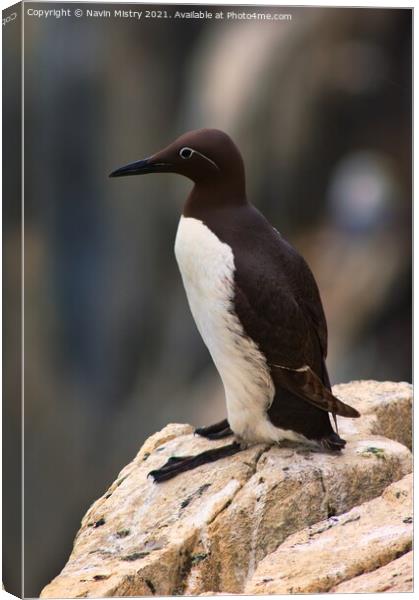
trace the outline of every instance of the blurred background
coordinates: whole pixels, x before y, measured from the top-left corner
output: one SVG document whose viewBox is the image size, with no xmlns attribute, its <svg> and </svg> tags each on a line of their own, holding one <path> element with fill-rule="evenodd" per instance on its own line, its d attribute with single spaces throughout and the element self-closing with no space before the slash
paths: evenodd
<svg viewBox="0 0 419 600">
<path fill-rule="evenodd" d="M 25 596 L 35 596 L 63 568 L 83 514 L 138 450 L 145 438 L 170 422 L 190 422 L 198 427 L 225 417 L 222 385 L 192 320 L 173 253 L 177 222 L 191 183 L 174 175 L 109 180 L 107 176 L 112 169 L 157 151 L 189 128 L 215 127 L 228 131 L 242 151 L 247 169 L 248 197 L 306 258 L 318 281 L 329 326 L 330 346 L 328 363 L 332 384 L 357 379 L 411 380 L 411 10 L 391 9 L 275 8 L 268 11 L 292 14 L 292 21 L 237 21 L 25 18 Z M 13 251 L 20 222 L 8 218 L 5 241 Z M 38 4 L 33 8 L 77 8 L 77 4 Z M 95 8 L 136 10 L 136 6 L 91 5 Z M 16 267 L 12 260 L 5 273 L 6 283 Z M 229 8 L 213 6 L 211 12 Z"/>
</svg>

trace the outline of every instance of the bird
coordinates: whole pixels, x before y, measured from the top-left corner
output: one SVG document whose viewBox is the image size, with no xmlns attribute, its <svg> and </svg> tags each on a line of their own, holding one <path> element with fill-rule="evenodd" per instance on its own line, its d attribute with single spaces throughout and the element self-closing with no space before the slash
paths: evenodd
<svg viewBox="0 0 419 600">
<path fill-rule="evenodd" d="M 308 444 L 324 451 L 339 453 L 347 443 L 339 436 L 336 415 L 355 419 L 361 415 L 357 410 L 337 398 L 332 392 L 326 364 L 327 348 L 327 324 L 317 283 L 306 261 L 247 198 L 244 161 L 239 149 L 228 134 L 218 129 L 203 128 L 185 133 L 157 153 L 119 168 L 109 174 L 112 178 L 153 173 L 175 173 L 190 179 L 193 185 L 184 205 L 175 240 L 175 253 L 192 316 L 222 380 L 225 393 L 227 418 L 210 426 L 196 429 L 196 433 L 211 440 L 234 436 L 232 443 L 190 456 L 173 456 L 160 468 L 149 472 L 155 482 L 163 482 L 181 473 L 234 454 L 252 445 L 260 443 L 279 444 L 284 441 Z"/>
</svg>

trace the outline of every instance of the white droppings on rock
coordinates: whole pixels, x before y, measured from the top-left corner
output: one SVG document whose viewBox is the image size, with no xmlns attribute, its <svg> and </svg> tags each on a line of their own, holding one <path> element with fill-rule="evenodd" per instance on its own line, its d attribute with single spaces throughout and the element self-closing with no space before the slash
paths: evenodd
<svg viewBox="0 0 419 600">
<path fill-rule="evenodd" d="M 226 486 L 213 495 L 208 497 L 208 498 L 199 509 L 191 518 L 195 527 L 200 528 L 211 522 L 214 518 L 234 497 L 234 496 L 241 487 L 241 483 L 235 479 L 231 479 L 226 485 Z"/>
</svg>

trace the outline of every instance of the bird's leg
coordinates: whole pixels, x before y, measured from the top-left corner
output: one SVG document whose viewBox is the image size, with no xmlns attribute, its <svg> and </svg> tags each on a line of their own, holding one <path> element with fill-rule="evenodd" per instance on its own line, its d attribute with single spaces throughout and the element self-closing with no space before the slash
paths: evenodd
<svg viewBox="0 0 419 600">
<path fill-rule="evenodd" d="M 149 473 L 149 476 L 153 477 L 155 482 L 158 483 L 168 480 L 183 472 L 196 468 L 204 464 L 216 461 L 223 458 L 234 455 L 242 450 L 241 445 L 234 441 L 233 443 L 219 448 L 208 450 L 194 456 L 176 457 L 172 457 L 159 469 L 154 470 Z"/>
<path fill-rule="evenodd" d="M 194 433 L 211 440 L 221 439 L 229 436 L 233 434 L 233 432 L 230 427 L 227 419 L 224 420 L 207 427 L 197 428 Z"/>
<path fill-rule="evenodd" d="M 337 421 L 337 417 L 335 412 L 332 412 L 332 416 L 334 421 L 335 427 L 335 432 L 338 436 L 339 434 L 338 425 Z"/>
</svg>

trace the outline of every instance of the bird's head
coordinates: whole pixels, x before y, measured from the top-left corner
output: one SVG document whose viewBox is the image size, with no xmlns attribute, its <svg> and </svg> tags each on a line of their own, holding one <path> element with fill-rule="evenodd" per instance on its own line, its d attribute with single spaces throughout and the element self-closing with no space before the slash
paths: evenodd
<svg viewBox="0 0 419 600">
<path fill-rule="evenodd" d="M 198 185 L 211 183 L 235 183 L 244 187 L 244 169 L 242 157 L 237 147 L 226 133 L 215 129 L 200 129 L 186 133 L 162 150 L 145 159 L 130 163 L 112 172 L 109 177 L 116 177 L 166 172 L 180 174 L 190 179 Z"/>
</svg>

